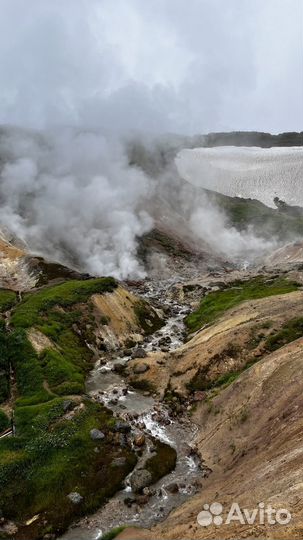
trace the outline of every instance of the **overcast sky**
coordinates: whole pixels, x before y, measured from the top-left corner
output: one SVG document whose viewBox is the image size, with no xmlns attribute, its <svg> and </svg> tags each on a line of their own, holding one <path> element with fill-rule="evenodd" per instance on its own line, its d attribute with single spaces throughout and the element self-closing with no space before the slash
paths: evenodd
<svg viewBox="0 0 303 540">
<path fill-rule="evenodd" d="M 303 39 L 302 34 L 303 0 L 0 0 L 0 123 L 43 127 L 50 124 L 94 125 L 106 130 L 121 132 L 137 129 L 152 132 L 200 133 L 211 131 L 239 129 L 277 132 L 303 129 Z"/>
</svg>

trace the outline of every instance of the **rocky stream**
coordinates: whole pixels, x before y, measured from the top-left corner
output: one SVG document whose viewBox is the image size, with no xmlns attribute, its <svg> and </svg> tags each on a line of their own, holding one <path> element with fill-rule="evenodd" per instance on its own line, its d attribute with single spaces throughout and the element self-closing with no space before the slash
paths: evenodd
<svg viewBox="0 0 303 540">
<path fill-rule="evenodd" d="M 112 528 L 123 525 L 134 525 L 148 527 L 165 518 L 169 512 L 195 493 L 207 471 L 201 464 L 194 447 L 196 428 L 186 412 L 181 415 L 172 415 L 170 408 L 153 393 L 136 390 L 126 383 L 119 366 L 126 364 L 132 356 L 121 350 L 109 359 L 106 354 L 98 359 L 87 381 L 87 392 L 91 398 L 104 404 L 125 422 L 125 430 L 121 427 L 121 444 L 133 444 L 136 449 L 138 460 L 136 467 L 126 479 L 124 487 L 94 514 L 83 518 L 72 526 L 61 538 L 65 540 L 96 540 Z M 182 344 L 185 336 L 184 317 L 189 311 L 189 306 L 176 300 L 171 293 L 174 282 L 169 280 L 156 283 L 147 279 L 142 285 L 132 287 L 132 292 L 139 294 L 156 305 L 161 301 L 166 313 L 166 320 L 164 326 L 152 335 L 145 338 L 139 349 L 142 355 L 157 351 L 170 352 Z M 151 486 L 144 464 L 156 452 L 155 443 L 161 441 L 176 450 L 176 467 Z M 132 437 L 130 443 L 128 428 L 131 432 Z"/>
</svg>

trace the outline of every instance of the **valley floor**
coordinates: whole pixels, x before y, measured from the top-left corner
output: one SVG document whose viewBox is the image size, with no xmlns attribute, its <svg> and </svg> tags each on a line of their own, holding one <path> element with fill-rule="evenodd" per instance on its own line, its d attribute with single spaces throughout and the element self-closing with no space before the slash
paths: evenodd
<svg viewBox="0 0 303 540">
<path fill-rule="evenodd" d="M 22 252 L 6 249 L 4 255 L 12 259 L 17 276 L 0 291 L 1 323 L 0 433 L 8 435 L 0 439 L 1 513 L 1 533 L 4 538 L 58 538 L 65 530 L 65 540 L 89 540 L 97 537 L 190 539 L 197 538 L 303 538 L 302 511 L 303 385 L 303 268 L 299 243 L 276 253 L 261 269 L 241 270 L 217 262 L 207 269 L 195 257 L 179 266 L 179 272 L 163 280 L 152 278 L 139 282 L 118 283 L 110 278 L 93 278 L 39 262 L 29 274 L 25 290 L 20 290 L 17 270 L 28 271 Z M 234 502 L 251 512 L 261 503 L 291 512 L 290 523 L 246 522 L 225 523 L 228 510 Z M 197 520 L 198 514 L 214 502 L 222 504 L 221 518 L 204 527 Z M 40 278 L 32 289 L 34 276 Z M 170 263 L 177 265 L 174 253 Z"/>
</svg>

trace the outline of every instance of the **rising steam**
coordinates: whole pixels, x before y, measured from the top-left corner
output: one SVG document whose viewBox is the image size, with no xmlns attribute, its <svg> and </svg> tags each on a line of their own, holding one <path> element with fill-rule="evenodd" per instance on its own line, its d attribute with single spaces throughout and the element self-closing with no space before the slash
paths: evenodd
<svg viewBox="0 0 303 540">
<path fill-rule="evenodd" d="M 127 157 L 121 145 L 92 132 L 76 132 L 68 130 L 39 135 L 21 131 L 10 130 L 1 140 L 1 158 L 5 160 L 1 173 L 1 223 L 27 244 L 31 250 L 96 274 L 110 274 L 121 277 L 129 275 L 142 275 L 142 270 L 136 258 L 136 238 L 152 227 L 152 219 L 145 210 L 143 202 L 147 200 L 153 187 L 151 180 L 139 169 L 128 166 Z"/>
<path fill-rule="evenodd" d="M 249 256 L 269 250 L 277 244 L 257 238 L 251 230 L 240 232 L 227 225 L 224 215 L 208 198 L 206 194 L 179 177 L 171 152 L 163 141 L 157 145 L 153 142 L 146 142 L 149 148 L 144 157 L 144 146 L 140 145 L 134 160 L 130 158 L 129 145 L 105 137 L 98 132 L 68 129 L 40 133 L 7 128 L 2 130 L 0 142 L 1 167 L 0 184 L 1 210 L 1 225 L 27 244 L 30 250 L 49 258 L 97 275 L 110 274 L 120 278 L 144 276 L 144 271 L 137 257 L 138 239 L 155 225 L 173 232 L 196 243 L 230 259 Z"/>
</svg>

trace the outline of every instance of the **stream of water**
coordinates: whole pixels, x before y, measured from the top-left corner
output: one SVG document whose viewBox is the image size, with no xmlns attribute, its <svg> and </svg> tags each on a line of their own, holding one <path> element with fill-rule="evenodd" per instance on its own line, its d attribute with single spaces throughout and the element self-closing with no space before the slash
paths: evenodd
<svg viewBox="0 0 303 540">
<path fill-rule="evenodd" d="M 144 459 L 153 453 L 152 437 L 162 441 L 175 448 L 177 455 L 177 461 L 175 469 L 151 487 L 147 504 L 134 504 L 127 506 L 124 501 L 133 494 L 127 477 L 123 488 L 94 514 L 81 520 L 72 526 L 61 538 L 65 540 L 96 540 L 113 527 L 125 524 L 149 527 L 166 517 L 172 509 L 180 505 L 187 498 L 195 493 L 203 474 L 198 458 L 193 450 L 196 428 L 187 416 L 178 419 L 172 418 L 164 403 L 152 396 L 135 390 L 127 385 L 122 375 L 113 370 L 116 362 L 126 363 L 130 358 L 118 354 L 108 362 L 102 357 L 98 360 L 87 381 L 87 390 L 92 398 L 103 403 L 113 411 L 114 415 L 126 420 L 131 426 L 134 434 L 145 434 L 146 440 Z M 171 299 L 169 295 L 170 282 L 165 282 L 157 286 L 147 281 L 143 295 L 150 300 L 160 300 L 171 311 L 164 326 L 150 337 L 146 338 L 142 346 L 148 352 L 160 350 L 159 340 L 169 337 L 168 347 L 171 351 L 182 344 L 184 336 L 183 319 L 189 308 Z M 171 492 L 171 484 L 177 484 L 178 489 Z M 136 468 L 141 466 L 142 459 L 138 460 Z"/>
</svg>

